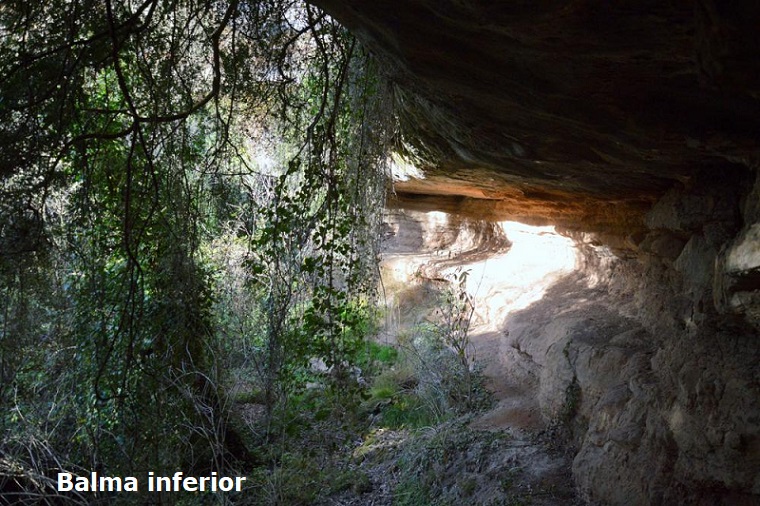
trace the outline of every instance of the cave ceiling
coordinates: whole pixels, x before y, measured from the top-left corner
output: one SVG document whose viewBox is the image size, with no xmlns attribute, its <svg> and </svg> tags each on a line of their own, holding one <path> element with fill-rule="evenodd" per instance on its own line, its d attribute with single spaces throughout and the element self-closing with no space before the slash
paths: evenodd
<svg viewBox="0 0 760 506">
<path fill-rule="evenodd" d="M 434 208 L 493 218 L 553 223 L 572 228 L 608 230 L 635 228 L 648 208 L 668 189 L 737 177 L 757 164 L 760 133 L 760 2 L 752 0 L 727 2 L 695 1 L 532 0 L 495 2 L 480 0 L 317 0 L 313 1 L 347 26 L 371 49 L 395 84 L 407 140 L 436 154 L 435 162 L 423 167 L 426 178 L 397 182 L 391 205 Z"/>
</svg>

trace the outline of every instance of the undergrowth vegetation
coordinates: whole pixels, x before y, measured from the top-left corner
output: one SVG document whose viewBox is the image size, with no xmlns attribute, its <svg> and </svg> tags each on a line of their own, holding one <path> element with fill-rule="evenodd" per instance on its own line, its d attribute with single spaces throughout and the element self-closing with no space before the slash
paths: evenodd
<svg viewBox="0 0 760 506">
<path fill-rule="evenodd" d="M 353 455 L 378 430 L 421 431 L 482 407 L 488 402 L 467 345 L 472 305 L 464 289 L 467 273 L 460 273 L 439 301 L 439 316 L 407 330 L 393 347 L 374 342 L 380 314 L 377 299 L 380 222 L 386 191 L 387 160 L 392 147 L 413 156 L 399 131 L 392 86 L 381 75 L 376 61 L 341 25 L 308 2 L 279 0 L 253 2 L 52 0 L 48 2 L 8 1 L 0 5 L 0 499 L 19 504 L 161 503 L 313 504 L 340 493 L 362 494 L 372 483 Z M 63 471 L 79 476 L 205 475 L 248 476 L 243 492 L 214 497 L 183 493 L 150 495 L 144 485 L 133 495 L 85 490 L 58 493 L 55 476 Z"/>
<path fill-rule="evenodd" d="M 248 385 L 249 391 L 237 395 L 237 424 L 248 424 L 247 433 L 251 435 L 246 443 L 256 454 L 248 475 L 254 477 L 256 504 L 317 504 L 342 493 L 360 496 L 373 490 L 373 481 L 360 466 L 365 450 L 370 451 L 378 433 L 389 431 L 412 436 L 488 406 L 489 400 L 478 371 L 463 371 L 463 365 L 456 352 L 446 345 L 444 330 L 432 323 L 418 326 L 400 337 L 395 345 L 380 344 L 371 339 L 364 341 L 349 362 L 354 366 L 340 372 L 345 376 L 337 377 L 336 369 L 323 362 L 313 360 L 301 370 L 303 388 L 293 391 L 270 417 L 262 407 L 252 419 L 244 421 L 246 410 L 264 402 L 260 385 Z M 370 322 L 363 329 L 373 329 Z"/>
<path fill-rule="evenodd" d="M 348 413 L 359 401 L 354 370 L 373 328 L 379 212 L 385 196 L 385 161 L 396 130 L 390 88 L 378 74 L 376 62 L 341 25 L 308 3 L 276 0 L 257 2 L 54 0 L 50 2 L 4 2 L 0 8 L 0 416 L 0 497 L 19 503 L 192 502 L 191 496 L 163 495 L 92 493 L 57 494 L 55 478 L 61 470 L 79 475 L 131 476 L 217 473 L 236 476 L 250 470 L 272 443 L 299 432 L 295 427 Z M 233 409 L 242 399 L 259 402 L 264 414 L 239 420 Z M 313 382 L 336 400 L 312 405 Z M 328 373 L 314 376 L 312 363 L 321 362 Z M 300 412 L 315 408 L 315 419 L 303 420 Z"/>
</svg>

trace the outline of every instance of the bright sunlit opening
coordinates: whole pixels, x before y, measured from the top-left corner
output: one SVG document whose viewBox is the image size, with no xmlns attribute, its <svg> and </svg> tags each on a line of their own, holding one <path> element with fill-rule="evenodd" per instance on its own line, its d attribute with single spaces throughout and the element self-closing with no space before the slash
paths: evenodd
<svg viewBox="0 0 760 506">
<path fill-rule="evenodd" d="M 515 222 L 502 222 L 500 224 L 512 245 L 508 251 L 478 262 L 463 264 L 462 268 L 470 271 L 467 283 L 467 291 L 473 296 L 479 323 L 487 327 L 497 327 L 511 312 L 523 309 L 542 298 L 548 288 L 560 279 L 576 269 L 577 251 L 572 240 L 557 233 L 553 227 L 542 227 L 530 226 Z"/>
</svg>

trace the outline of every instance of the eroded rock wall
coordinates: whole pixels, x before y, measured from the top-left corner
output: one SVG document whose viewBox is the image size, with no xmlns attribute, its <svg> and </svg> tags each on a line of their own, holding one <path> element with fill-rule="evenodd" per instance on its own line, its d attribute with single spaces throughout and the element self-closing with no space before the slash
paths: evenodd
<svg viewBox="0 0 760 506">
<path fill-rule="evenodd" d="M 569 426 L 577 453 L 572 471 L 582 495 L 592 504 L 760 504 L 760 354 L 756 299 L 759 287 L 756 281 L 758 250 L 756 204 L 760 198 L 756 181 L 742 179 L 730 183 L 727 177 L 722 183 L 707 179 L 702 185 L 668 193 L 647 215 L 648 232 L 637 238 L 637 245 L 624 255 L 596 242 L 591 236 L 575 234 L 587 261 L 584 269 L 553 287 L 542 301 L 505 321 L 507 347 L 521 350 L 514 360 L 533 359 L 532 380 L 538 382 L 539 397 L 545 418 Z M 736 184 L 730 192 L 726 185 Z"/>
<path fill-rule="evenodd" d="M 706 174 L 666 193 L 644 217 L 645 228 L 611 243 L 595 234 L 566 230 L 581 252 L 580 268 L 550 287 L 542 299 L 511 315 L 501 324 L 501 359 L 511 379 L 536 393 L 544 421 L 566 427 L 574 453 L 573 476 L 580 493 L 591 504 L 653 504 L 748 505 L 760 503 L 760 347 L 756 300 L 760 287 L 757 283 L 760 185 L 750 170 L 732 173 Z M 436 206 L 431 196 L 408 209 L 395 207 L 388 215 L 389 233 L 396 231 L 394 255 L 426 253 L 435 265 L 445 265 L 454 246 L 456 260 L 487 257 L 495 245 L 510 244 L 489 224 L 428 209 Z M 498 318 L 498 308 L 491 308 L 490 316 Z"/>
</svg>

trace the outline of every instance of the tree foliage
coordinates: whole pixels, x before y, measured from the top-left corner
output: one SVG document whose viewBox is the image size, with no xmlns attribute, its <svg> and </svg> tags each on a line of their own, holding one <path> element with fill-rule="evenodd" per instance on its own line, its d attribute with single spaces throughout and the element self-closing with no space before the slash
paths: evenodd
<svg viewBox="0 0 760 506">
<path fill-rule="evenodd" d="M 368 53 L 328 15 L 300 1 L 110 0 L 58 0 L 34 2 L 10 0 L 0 5 L 0 378 L 0 402 L 6 414 L 0 418 L 0 488 L 43 491 L 54 469 L 101 470 L 124 474 L 145 470 L 220 469 L 246 457 L 227 419 L 229 368 L 248 362 L 270 408 L 303 382 L 299 375 L 313 358 L 322 359 L 342 379 L 359 346 L 374 286 L 378 210 L 384 194 L 383 159 L 394 126 L 387 89 Z"/>
</svg>

